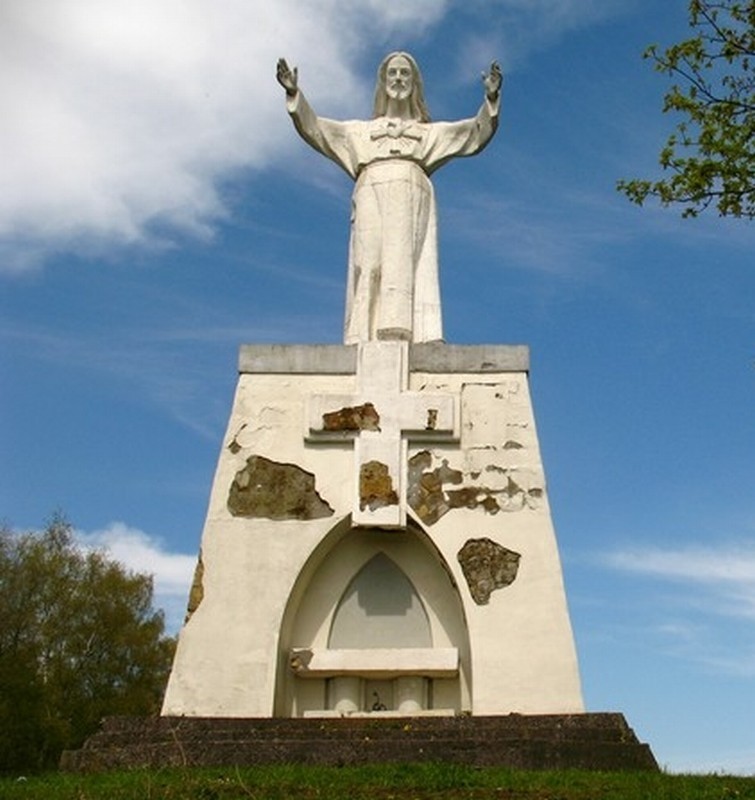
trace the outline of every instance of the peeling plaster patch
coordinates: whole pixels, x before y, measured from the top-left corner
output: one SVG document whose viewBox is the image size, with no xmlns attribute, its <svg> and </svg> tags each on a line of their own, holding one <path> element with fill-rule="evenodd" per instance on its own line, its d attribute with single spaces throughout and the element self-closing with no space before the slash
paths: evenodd
<svg viewBox="0 0 755 800">
<path fill-rule="evenodd" d="M 523 449 L 525 447 L 521 443 L 513 440 L 509 440 L 504 443 L 503 448 L 505 450 L 519 449 Z"/>
<path fill-rule="evenodd" d="M 507 482 L 505 487 L 498 494 L 501 509 L 507 511 L 517 511 L 526 507 L 533 508 L 537 507 L 537 501 L 542 495 L 542 490 L 538 488 L 534 488 L 526 490 L 508 474 L 506 477 Z"/>
<path fill-rule="evenodd" d="M 501 507 L 493 495 L 492 491 L 488 488 L 471 486 L 462 488 L 457 490 L 450 490 L 446 492 L 449 508 L 463 508 L 474 509 L 479 506 L 489 513 L 494 514 L 501 510 Z"/>
<path fill-rule="evenodd" d="M 512 584 L 517 576 L 521 555 L 487 538 L 468 540 L 458 553 L 457 557 L 474 601 L 477 605 L 484 605 L 488 603 L 492 592 Z"/>
<path fill-rule="evenodd" d="M 433 524 L 445 514 L 450 508 L 443 488 L 444 483 L 458 484 L 462 482 L 463 477 L 461 472 L 450 468 L 446 460 L 435 470 L 429 471 L 432 464 L 432 457 L 429 451 L 421 451 L 409 459 L 408 470 L 408 488 L 407 499 L 409 504 L 422 521 L 428 524 Z"/>
<path fill-rule="evenodd" d="M 200 550 L 194 573 L 187 606 L 187 612 L 184 621 L 185 625 L 202 602 L 204 595 L 203 579 L 204 573 L 204 568 L 201 549 Z"/>
<path fill-rule="evenodd" d="M 323 413 L 323 431 L 379 431 L 380 416 L 372 403 L 367 402 L 359 406 L 347 407 L 331 412 Z"/>
<path fill-rule="evenodd" d="M 535 473 L 524 470 L 516 474 L 517 480 L 513 480 L 511 472 L 507 476 L 507 486 L 503 489 L 501 506 L 504 511 L 516 511 L 526 508 L 537 510 L 544 495 L 542 480 Z"/>
<path fill-rule="evenodd" d="M 364 510 L 367 506 L 372 511 L 386 506 L 397 505 L 399 501 L 387 465 L 375 460 L 361 464 L 359 477 L 360 509 Z"/>
<path fill-rule="evenodd" d="M 253 517 L 263 517 L 275 520 L 295 519 L 308 520 L 331 516 L 335 512 L 320 496 L 315 489 L 315 476 L 296 465 L 274 462 L 262 456 L 253 455 L 248 458 L 245 467 L 237 472 L 229 492 L 228 509 L 234 516 Z"/>
<path fill-rule="evenodd" d="M 484 471 L 489 475 L 486 484 L 476 485 L 482 473 L 478 471 L 464 473 L 449 467 L 447 460 L 443 460 L 441 465 L 432 471 L 433 456 L 429 451 L 420 451 L 409 459 L 408 470 L 408 488 L 407 499 L 410 506 L 424 523 L 432 525 L 450 510 L 464 508 L 472 510 L 479 507 L 489 514 L 495 514 L 501 511 L 510 512 L 538 508 L 544 490 L 537 484 L 527 489 L 511 476 L 517 472 L 492 464 L 487 465 Z M 474 485 L 463 485 L 467 480 L 474 481 Z M 460 488 L 445 488 L 449 483 Z"/>
<path fill-rule="evenodd" d="M 421 475 L 423 470 L 429 469 L 432 464 L 432 456 L 430 452 L 426 450 L 424 450 L 417 453 L 408 460 L 410 474 L 414 473 L 418 476 Z"/>
</svg>

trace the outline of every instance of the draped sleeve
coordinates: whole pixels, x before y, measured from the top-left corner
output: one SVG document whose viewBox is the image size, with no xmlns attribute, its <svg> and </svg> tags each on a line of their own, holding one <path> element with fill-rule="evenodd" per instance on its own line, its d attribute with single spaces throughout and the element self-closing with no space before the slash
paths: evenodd
<svg viewBox="0 0 755 800">
<path fill-rule="evenodd" d="M 293 97 L 287 97 L 286 106 L 295 127 L 302 138 L 315 149 L 332 160 L 347 172 L 352 179 L 356 178 L 359 164 L 358 147 L 356 146 L 355 135 L 362 123 L 355 121 L 340 121 L 319 117 L 314 112 L 301 91 L 299 89 Z"/>
<path fill-rule="evenodd" d="M 474 155 L 484 149 L 497 130 L 500 102 L 500 97 L 493 101 L 486 97 L 476 116 L 472 118 L 453 122 L 437 122 L 429 125 L 427 137 L 423 143 L 423 151 L 419 160 L 428 176 L 452 158 Z"/>
</svg>

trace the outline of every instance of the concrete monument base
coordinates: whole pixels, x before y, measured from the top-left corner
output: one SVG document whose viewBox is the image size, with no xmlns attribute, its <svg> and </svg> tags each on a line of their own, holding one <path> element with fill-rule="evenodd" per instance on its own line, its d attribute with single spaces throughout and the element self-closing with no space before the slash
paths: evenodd
<svg viewBox="0 0 755 800">
<path fill-rule="evenodd" d="M 349 346 L 245 346 L 241 349 L 239 383 L 214 482 L 186 624 L 182 630 L 162 712 L 166 716 L 231 717 L 307 717 L 389 712 L 419 716 L 428 712 L 479 715 L 583 712 L 577 662 L 528 387 L 528 348 L 520 346 L 457 346 L 386 341 Z"/>
<path fill-rule="evenodd" d="M 574 769 L 608 771 L 658 771 L 658 766 L 648 745 L 640 743 L 620 713 L 564 715 L 472 717 L 367 719 L 363 718 L 321 719 L 222 719 L 161 717 L 152 719 L 108 718 L 99 733 L 89 739 L 82 750 L 64 753 L 60 768 L 71 771 L 190 766 L 244 766 L 291 763 L 341 766 L 374 763 L 405 763 L 438 762 L 537 770 Z"/>
<path fill-rule="evenodd" d="M 188 765 L 343 764 L 438 761 L 529 769 L 658 770 L 649 746 L 639 742 L 621 714 L 584 713 L 576 657 L 528 387 L 528 350 L 523 347 L 464 347 L 374 341 L 356 346 L 246 346 L 241 349 L 239 384 L 212 491 L 194 584 L 160 718 L 110 718 L 80 751 L 65 753 L 60 766 L 72 770 Z"/>
</svg>

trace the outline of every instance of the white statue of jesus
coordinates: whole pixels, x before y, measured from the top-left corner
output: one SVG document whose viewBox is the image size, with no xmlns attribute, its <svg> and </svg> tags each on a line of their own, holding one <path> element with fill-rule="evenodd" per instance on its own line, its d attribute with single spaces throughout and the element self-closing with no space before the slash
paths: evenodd
<svg viewBox="0 0 755 800">
<path fill-rule="evenodd" d="M 436 209 L 433 188 L 428 176 L 453 157 L 472 155 L 482 150 L 496 131 L 503 74 L 495 61 L 483 78 L 485 97 L 476 117 L 456 122 L 431 122 L 425 103 L 420 71 L 414 59 L 407 53 L 393 52 L 383 60 L 378 70 L 373 120 L 336 121 L 316 116 L 299 89 L 297 69 L 290 69 L 284 58 L 278 61 L 277 78 L 286 91 L 288 110 L 298 132 L 311 146 L 337 163 L 354 179 L 344 339 L 346 345 L 377 339 L 398 339 L 420 342 L 443 340 L 438 270 Z"/>
</svg>

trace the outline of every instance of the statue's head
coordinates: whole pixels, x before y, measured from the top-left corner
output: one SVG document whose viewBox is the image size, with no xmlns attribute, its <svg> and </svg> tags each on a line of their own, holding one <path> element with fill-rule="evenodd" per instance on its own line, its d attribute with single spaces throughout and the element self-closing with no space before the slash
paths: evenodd
<svg viewBox="0 0 755 800">
<path fill-rule="evenodd" d="M 385 115 L 389 99 L 405 100 L 409 103 L 411 116 L 418 121 L 429 122 L 430 118 L 425 102 L 421 73 L 417 64 L 413 57 L 405 52 L 392 52 L 384 58 L 378 69 L 373 112 L 375 118 Z"/>
</svg>

